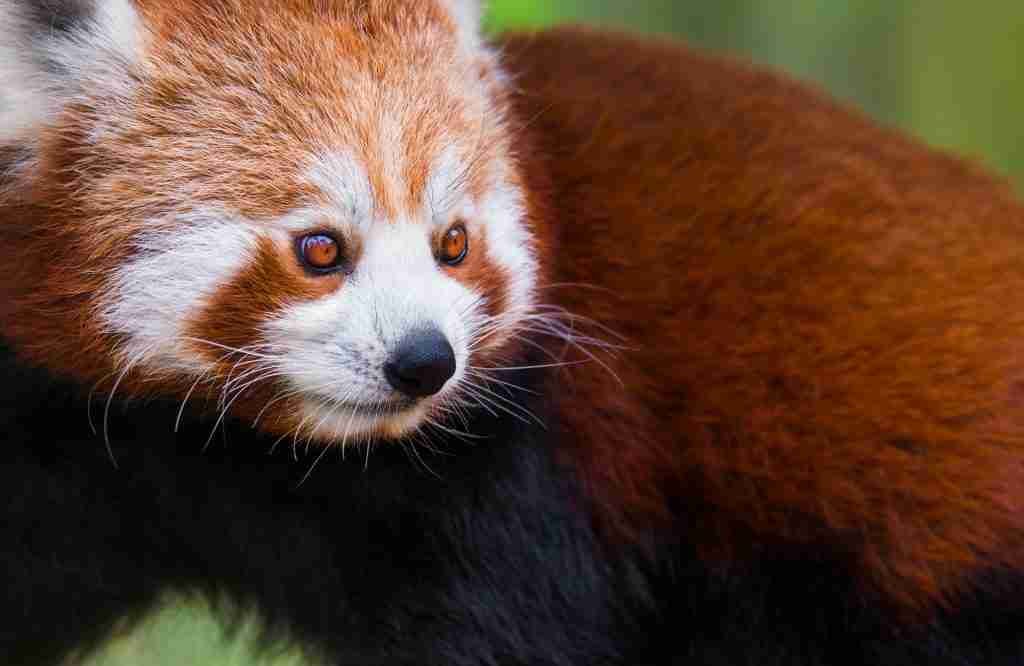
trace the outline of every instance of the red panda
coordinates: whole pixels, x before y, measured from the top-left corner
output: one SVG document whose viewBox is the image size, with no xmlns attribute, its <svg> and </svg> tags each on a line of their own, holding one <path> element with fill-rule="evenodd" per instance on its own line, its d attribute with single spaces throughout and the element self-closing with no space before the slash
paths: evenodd
<svg viewBox="0 0 1024 666">
<path fill-rule="evenodd" d="M 484 41 L 474 0 L 2 0 L 0 4 L 0 323 L 9 385 L 0 412 L 4 430 L 1 653 L 6 663 L 43 664 L 86 654 L 125 618 L 138 618 L 167 590 L 225 598 L 261 613 L 273 633 L 337 664 L 1017 664 L 1024 649 L 1021 364 L 1024 211 L 1008 184 L 847 111 L 815 90 L 754 66 L 696 53 L 679 44 L 572 28 Z"/>
</svg>

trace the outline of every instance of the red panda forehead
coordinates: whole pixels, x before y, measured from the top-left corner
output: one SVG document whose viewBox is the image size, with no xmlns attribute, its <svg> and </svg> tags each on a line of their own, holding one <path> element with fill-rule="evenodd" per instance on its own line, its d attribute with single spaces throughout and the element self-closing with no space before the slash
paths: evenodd
<svg viewBox="0 0 1024 666">
<path fill-rule="evenodd" d="M 454 49 L 460 40 L 459 27 L 449 5 L 470 0 L 175 0 L 139 0 L 140 10 L 150 31 L 158 41 L 203 40 L 229 48 L 232 43 L 248 43 L 265 35 L 303 34 L 314 31 L 328 39 L 318 46 L 348 58 L 396 45 L 406 49 Z"/>
<path fill-rule="evenodd" d="M 467 190 L 480 190 L 487 163 L 485 147 L 501 144 L 500 112 L 479 72 L 487 54 L 457 49 L 455 34 L 444 12 L 431 2 L 344 2 L 224 0 L 214 2 L 142 6 L 149 33 L 146 74 L 139 79 L 135 102 L 106 145 L 111 161 L 132 178 L 159 184 L 175 207 L 184 191 L 192 204 L 211 203 L 257 218 L 278 217 L 317 193 L 306 177 L 311 161 L 340 150 L 355 157 L 371 182 L 381 217 L 392 218 L 419 205 L 439 156 L 451 149 L 474 160 L 462 177 Z M 136 192 L 141 186 L 121 188 Z"/>
</svg>

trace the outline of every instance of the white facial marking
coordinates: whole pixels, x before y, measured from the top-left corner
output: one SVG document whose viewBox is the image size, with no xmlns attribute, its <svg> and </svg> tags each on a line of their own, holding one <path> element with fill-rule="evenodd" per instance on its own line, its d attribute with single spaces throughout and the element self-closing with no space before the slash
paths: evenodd
<svg viewBox="0 0 1024 666">
<path fill-rule="evenodd" d="M 244 219 L 231 218 L 218 210 L 177 217 L 174 226 L 153 225 L 160 228 L 137 240 L 134 250 L 138 255 L 116 271 L 100 314 L 109 331 L 127 336 L 127 342 L 118 350 L 121 360 L 144 358 L 143 365 L 151 370 L 170 370 L 193 374 L 205 372 L 212 365 L 192 351 L 197 345 L 183 338 L 188 321 L 202 309 L 216 293 L 244 268 L 251 259 L 259 236 L 257 225 Z"/>
<path fill-rule="evenodd" d="M 447 224 L 454 206 L 461 203 L 465 183 L 460 181 L 464 173 L 465 165 L 452 145 L 447 145 L 434 161 L 430 170 L 424 194 L 423 208 L 421 212 L 423 219 L 435 224 Z"/>
<path fill-rule="evenodd" d="M 335 151 L 319 154 L 314 158 L 306 175 L 307 181 L 327 197 L 336 214 L 341 219 L 336 221 L 353 225 L 359 228 L 367 229 L 372 221 L 374 202 L 371 186 L 365 169 L 352 155 L 346 152 Z"/>
<path fill-rule="evenodd" d="M 535 301 L 538 263 L 534 255 L 533 240 L 525 222 L 525 209 L 521 192 L 509 184 L 500 184 L 487 193 L 479 204 L 475 212 L 487 227 L 487 252 L 496 264 L 502 267 L 508 279 L 507 287 L 508 311 L 523 315 Z"/>
</svg>

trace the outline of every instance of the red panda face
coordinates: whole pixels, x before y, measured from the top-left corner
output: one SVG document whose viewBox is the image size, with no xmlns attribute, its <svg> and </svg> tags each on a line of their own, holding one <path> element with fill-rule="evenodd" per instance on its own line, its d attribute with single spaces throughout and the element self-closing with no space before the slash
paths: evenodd
<svg viewBox="0 0 1024 666">
<path fill-rule="evenodd" d="M 7 72 L 39 112 L 10 123 L 0 142 L 24 149 L 11 189 L 49 237 L 35 235 L 21 246 L 22 257 L 47 257 L 32 280 L 15 298 L 20 305 L 7 327 L 37 359 L 90 380 L 115 377 L 123 388 L 174 395 L 220 395 L 220 408 L 272 431 L 332 442 L 404 435 L 456 407 L 476 370 L 508 354 L 518 325 L 532 308 L 538 267 L 504 115 L 501 82 L 493 56 L 477 39 L 475 6 L 468 0 L 274 1 L 173 2 L 98 0 L 76 28 L 37 47 L 55 62 L 52 85 L 37 88 Z M 0 13 L 26 35 L 29 18 L 15 0 L 4 0 Z M 48 321 L 32 323 L 27 310 L 49 312 Z"/>
</svg>

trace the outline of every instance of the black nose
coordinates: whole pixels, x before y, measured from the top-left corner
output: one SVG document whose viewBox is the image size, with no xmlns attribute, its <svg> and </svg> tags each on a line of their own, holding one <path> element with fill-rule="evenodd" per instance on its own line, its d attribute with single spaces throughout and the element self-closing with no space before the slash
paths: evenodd
<svg viewBox="0 0 1024 666">
<path fill-rule="evenodd" d="M 384 368 L 385 376 L 392 387 L 409 397 L 420 398 L 436 394 L 455 373 L 456 365 L 454 351 L 445 336 L 434 328 L 410 334 L 401 341 Z"/>
</svg>

